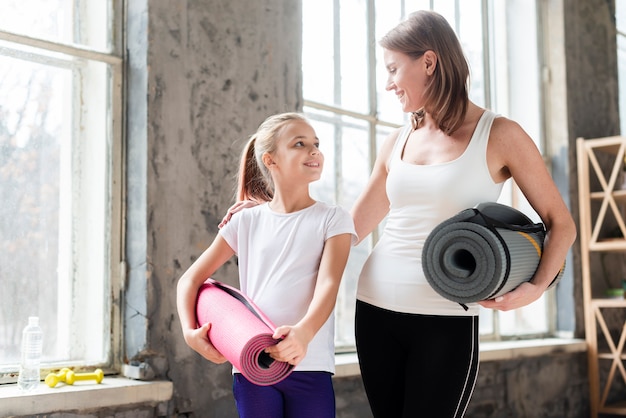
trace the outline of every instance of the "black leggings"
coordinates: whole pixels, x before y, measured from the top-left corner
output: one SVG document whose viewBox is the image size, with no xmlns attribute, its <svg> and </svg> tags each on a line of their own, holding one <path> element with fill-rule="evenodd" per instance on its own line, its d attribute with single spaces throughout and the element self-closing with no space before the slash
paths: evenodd
<svg viewBox="0 0 626 418">
<path fill-rule="evenodd" d="M 478 316 L 437 316 L 400 313 L 379 308 L 357 300 L 355 329 L 357 350 L 365 389 L 374 417 L 395 418 L 463 418 L 471 397 L 477 376 L 479 360 L 478 339 Z"/>
</svg>

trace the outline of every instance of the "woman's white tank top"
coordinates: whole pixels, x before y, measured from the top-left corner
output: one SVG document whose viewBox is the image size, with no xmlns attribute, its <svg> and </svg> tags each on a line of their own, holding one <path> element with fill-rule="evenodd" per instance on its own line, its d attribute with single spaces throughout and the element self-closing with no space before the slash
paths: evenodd
<svg viewBox="0 0 626 418">
<path fill-rule="evenodd" d="M 438 224 L 463 210 L 488 201 L 496 202 L 502 189 L 503 183 L 494 183 L 489 171 L 486 158 L 487 146 L 491 127 L 496 114 L 487 110 L 482 115 L 464 153 L 456 159 L 445 163 L 428 165 L 417 165 L 401 161 L 402 151 L 410 133 L 410 127 L 406 127 L 400 132 L 389 161 L 386 187 L 390 208 L 381 237 L 364 264 L 359 280 L 357 291 L 357 299 L 382 308 L 405 313 L 466 316 L 478 314 L 478 304 L 469 304 L 467 311 L 458 303 L 447 300 L 434 291 L 425 278 L 421 264 L 421 255 L 424 242 L 429 234 Z"/>
</svg>

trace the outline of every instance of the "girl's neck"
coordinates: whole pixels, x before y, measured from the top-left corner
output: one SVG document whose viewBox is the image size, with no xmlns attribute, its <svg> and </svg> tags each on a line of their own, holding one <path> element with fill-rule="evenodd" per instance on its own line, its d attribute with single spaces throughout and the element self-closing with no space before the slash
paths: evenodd
<svg viewBox="0 0 626 418">
<path fill-rule="evenodd" d="M 308 190 L 304 193 L 296 193 L 292 192 L 282 193 L 277 189 L 272 200 L 268 204 L 272 211 L 282 213 L 289 213 L 296 212 L 311 206 L 317 202 L 309 195 Z"/>
</svg>

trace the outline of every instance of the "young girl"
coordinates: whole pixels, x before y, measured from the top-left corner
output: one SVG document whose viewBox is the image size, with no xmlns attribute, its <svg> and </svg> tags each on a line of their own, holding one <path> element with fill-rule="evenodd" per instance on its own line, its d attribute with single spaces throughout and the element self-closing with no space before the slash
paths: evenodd
<svg viewBox="0 0 626 418">
<path fill-rule="evenodd" d="M 345 209 L 315 201 L 309 194 L 309 184 L 320 178 L 324 160 L 315 131 L 301 114 L 287 113 L 268 117 L 250 139 L 242 154 L 238 185 L 238 201 L 253 200 L 259 202 L 258 206 L 238 213 L 221 229 L 214 241 L 180 278 L 177 287 L 177 307 L 186 344 L 215 364 L 227 361 L 213 346 L 207 336 L 210 324 L 197 328 L 195 305 L 198 290 L 205 280 L 234 255 L 238 255 L 241 290 L 278 326 L 273 338 L 283 340 L 265 350 L 273 359 L 295 365 L 294 372 L 277 384 L 269 386 L 254 385 L 235 369 L 233 390 L 240 417 L 335 417 L 335 396 L 331 378 L 334 371 L 334 322 L 333 311 L 340 282 L 352 243 L 356 240 L 352 219 Z"/>
</svg>

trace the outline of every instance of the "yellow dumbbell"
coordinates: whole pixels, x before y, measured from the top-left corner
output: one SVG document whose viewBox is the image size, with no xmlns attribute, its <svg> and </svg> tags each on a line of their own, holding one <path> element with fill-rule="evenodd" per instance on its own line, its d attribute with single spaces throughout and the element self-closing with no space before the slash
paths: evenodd
<svg viewBox="0 0 626 418">
<path fill-rule="evenodd" d="M 49 373 L 46 377 L 45 379 L 45 383 L 51 388 L 55 387 L 59 382 L 65 382 L 66 377 L 67 373 L 71 370 L 68 368 L 62 368 L 59 373 Z"/>
<path fill-rule="evenodd" d="M 66 384 L 73 385 L 76 381 L 91 380 L 95 380 L 98 384 L 102 382 L 104 375 L 103 371 L 101 369 L 97 369 L 91 373 L 76 373 L 71 370 L 67 372 L 65 380 Z"/>
</svg>

